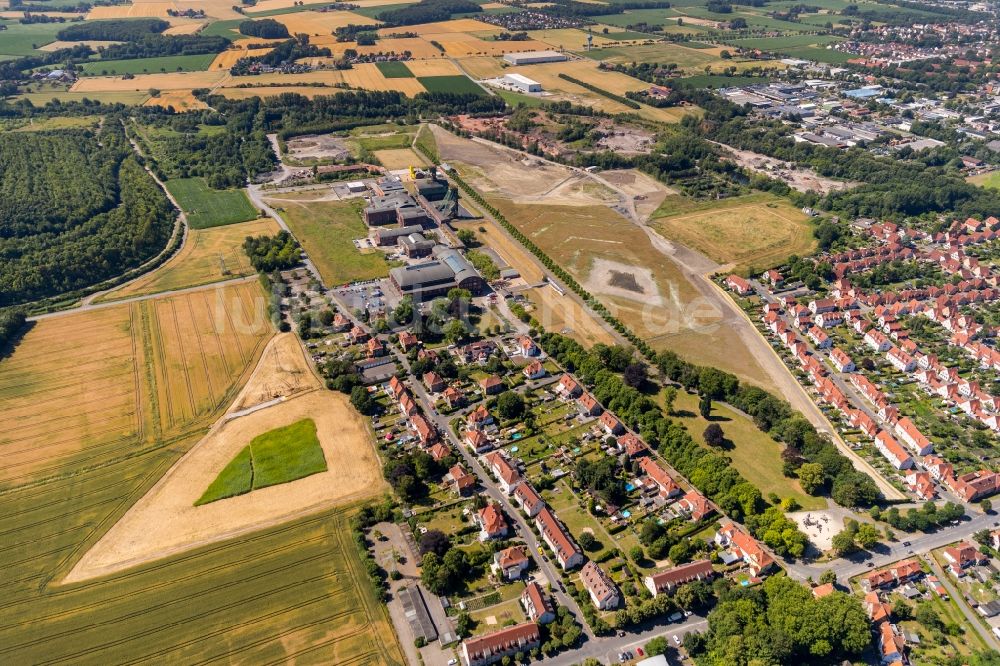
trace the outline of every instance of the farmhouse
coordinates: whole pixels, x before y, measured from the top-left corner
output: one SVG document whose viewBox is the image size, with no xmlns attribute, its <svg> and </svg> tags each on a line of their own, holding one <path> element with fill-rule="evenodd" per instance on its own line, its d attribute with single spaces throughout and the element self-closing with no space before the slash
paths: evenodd
<svg viewBox="0 0 1000 666">
<path fill-rule="evenodd" d="M 644 584 L 654 597 L 662 593 L 670 593 L 678 586 L 688 582 L 710 578 L 715 573 L 710 560 L 700 560 L 644 577 Z"/>
<path fill-rule="evenodd" d="M 569 59 L 567 55 L 556 51 L 548 50 L 543 51 L 528 51 L 503 55 L 505 61 L 510 64 L 515 66 L 524 65 L 557 62 L 563 62 Z"/>
<path fill-rule="evenodd" d="M 601 568 L 594 561 L 588 561 L 581 570 L 581 580 L 588 592 L 595 607 L 601 610 L 617 607 L 620 602 L 620 594 L 615 584 Z"/>
<path fill-rule="evenodd" d="M 468 666 L 486 666 L 500 661 L 506 656 L 512 656 L 519 652 L 527 652 L 540 645 L 541 640 L 538 623 L 529 622 L 502 629 L 493 633 L 464 640 L 462 647 L 462 656 Z"/>
</svg>

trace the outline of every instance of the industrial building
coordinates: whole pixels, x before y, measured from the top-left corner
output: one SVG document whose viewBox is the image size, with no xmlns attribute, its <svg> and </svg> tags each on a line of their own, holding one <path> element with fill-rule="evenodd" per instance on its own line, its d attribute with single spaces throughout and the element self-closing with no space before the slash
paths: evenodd
<svg viewBox="0 0 1000 666">
<path fill-rule="evenodd" d="M 446 294 L 453 288 L 463 288 L 476 295 L 485 289 L 486 282 L 474 267 L 457 251 L 442 245 L 437 245 L 432 250 L 433 260 L 418 264 L 390 269 L 389 275 L 392 286 L 401 296 L 413 296 L 418 302 Z"/>
<path fill-rule="evenodd" d="M 419 233 L 423 231 L 423 227 L 419 225 L 410 225 L 412 226 L 379 228 L 374 233 L 373 237 L 374 241 L 377 246 L 389 246 L 396 245 L 399 239 L 415 233 Z"/>
<path fill-rule="evenodd" d="M 429 256 L 437 243 L 433 240 L 427 239 L 421 233 L 417 232 L 402 237 L 398 239 L 397 244 L 409 258 L 419 258 Z"/>
<path fill-rule="evenodd" d="M 555 51 L 547 50 L 545 51 L 531 51 L 507 54 L 503 56 L 505 61 L 512 65 L 522 65 L 568 61 L 568 55 Z"/>
<path fill-rule="evenodd" d="M 503 78 L 504 83 L 513 88 L 526 93 L 541 92 L 542 88 L 541 84 L 523 75 L 515 73 L 506 74 Z"/>
<path fill-rule="evenodd" d="M 414 200 L 412 196 L 403 190 L 385 195 L 375 195 L 370 198 L 369 204 L 363 211 L 363 219 L 368 226 L 378 226 L 396 224 L 400 226 L 427 226 L 430 222 L 430 218 L 425 210 Z"/>
</svg>

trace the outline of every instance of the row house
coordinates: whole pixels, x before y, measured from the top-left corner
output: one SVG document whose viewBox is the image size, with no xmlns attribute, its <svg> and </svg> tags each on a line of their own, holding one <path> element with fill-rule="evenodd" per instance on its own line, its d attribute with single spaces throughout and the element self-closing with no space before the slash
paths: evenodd
<svg viewBox="0 0 1000 666">
<path fill-rule="evenodd" d="M 897 436 L 913 451 L 918 455 L 923 456 L 933 452 L 933 444 L 923 435 L 912 421 L 907 417 L 902 417 L 896 424 L 894 429 Z"/>
<path fill-rule="evenodd" d="M 848 421 L 853 428 L 859 429 L 869 438 L 874 439 L 879 431 L 878 423 L 862 410 L 858 409 L 854 409 L 848 413 Z"/>
<path fill-rule="evenodd" d="M 890 463 L 896 470 L 905 470 L 911 468 L 914 463 L 912 458 L 902 446 L 890 435 L 884 431 L 880 431 L 875 438 L 875 447 Z"/>
<path fill-rule="evenodd" d="M 945 483 L 965 502 L 972 502 L 996 494 L 1000 489 L 1000 474 L 989 470 L 981 470 L 958 476 L 952 476 L 945 479 Z"/>
<path fill-rule="evenodd" d="M 827 333 L 817 326 L 813 326 L 808 331 L 807 336 L 813 341 L 817 348 L 822 349 L 828 348 L 832 346 L 832 342 Z"/>
<path fill-rule="evenodd" d="M 940 482 L 943 482 L 954 475 L 953 465 L 937 455 L 926 455 L 922 462 L 923 466 L 934 479 Z"/>
<path fill-rule="evenodd" d="M 511 626 L 492 633 L 467 639 L 462 643 L 462 656 L 467 666 L 486 666 L 502 661 L 504 657 L 512 657 L 519 652 L 526 653 L 541 645 L 541 636 L 539 626 L 536 622 L 528 622 L 522 624 Z"/>
<path fill-rule="evenodd" d="M 583 554 L 579 547 L 548 507 L 544 507 L 535 518 L 535 526 L 545 542 L 553 552 L 558 563 L 563 570 L 572 569 L 583 564 Z"/>
<path fill-rule="evenodd" d="M 909 373 L 916 369 L 916 362 L 914 358 L 897 347 L 892 347 L 887 351 L 886 356 L 891 365 L 901 372 Z"/>
<path fill-rule="evenodd" d="M 539 585 L 535 582 L 531 580 L 526 586 L 522 593 L 520 600 L 527 616 L 530 620 L 539 624 L 546 624 L 552 622 L 556 619 L 556 615 L 552 602 Z"/>
<path fill-rule="evenodd" d="M 924 500 L 931 500 L 935 498 L 937 493 L 934 483 L 930 474 L 925 471 L 910 470 L 905 477 L 905 481 L 910 490 L 920 498 Z"/>
<path fill-rule="evenodd" d="M 618 588 L 608 575 L 602 570 L 598 564 L 589 560 L 582 568 L 580 573 L 581 581 L 588 592 L 595 607 L 602 611 L 614 608 L 620 604 L 621 596 Z"/>
<path fill-rule="evenodd" d="M 411 417 L 411 424 L 421 444 L 426 446 L 433 442 L 437 437 L 437 431 L 435 427 L 421 415 L 416 414 Z"/>
<path fill-rule="evenodd" d="M 646 576 L 642 582 L 654 597 L 664 593 L 671 594 L 678 586 L 697 580 L 709 580 L 715 574 L 711 561 L 706 559 L 689 563 L 661 572 Z"/>
<path fill-rule="evenodd" d="M 640 468 L 647 477 L 655 486 L 658 490 L 659 495 L 664 498 L 670 498 L 681 494 L 681 489 L 668 472 L 659 465 L 656 461 L 649 457 L 645 457 L 640 460 L 639 464 Z"/>
<path fill-rule="evenodd" d="M 861 578 L 860 583 L 862 590 L 866 593 L 882 589 L 890 589 L 921 577 L 923 572 L 918 561 L 914 559 L 908 559 L 893 564 L 888 567 L 869 573 Z"/>
<path fill-rule="evenodd" d="M 545 502 L 531 484 L 526 481 L 523 481 L 514 488 L 513 496 L 522 510 L 530 517 L 534 518 L 545 506 Z"/>
</svg>

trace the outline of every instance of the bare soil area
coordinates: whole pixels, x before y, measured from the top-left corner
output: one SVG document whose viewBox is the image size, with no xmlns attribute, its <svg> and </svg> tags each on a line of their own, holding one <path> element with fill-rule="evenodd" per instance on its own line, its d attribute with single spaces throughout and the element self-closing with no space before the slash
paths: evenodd
<svg viewBox="0 0 1000 666">
<path fill-rule="evenodd" d="M 286 144 L 286 155 L 293 160 L 320 159 L 330 159 L 337 160 L 346 159 L 350 154 L 346 143 L 343 138 L 330 135 L 307 135 L 289 139 Z"/>
<path fill-rule="evenodd" d="M 283 400 L 236 418 L 222 418 L 196 446 L 177 462 L 152 489 L 129 510 L 79 561 L 64 581 L 70 583 L 102 576 L 197 547 L 229 538 L 382 492 L 384 486 L 370 434 L 363 419 L 351 406 L 346 396 L 318 388 L 318 379 L 309 371 L 300 348 L 295 362 L 287 339 L 298 345 L 291 333 L 273 340 L 248 385 L 233 406 L 252 404 L 254 397 L 265 397 L 280 382 Z M 193 504 L 234 456 L 256 436 L 305 418 L 313 418 L 329 470 L 295 481 L 197 507 Z M 296 387 L 308 384 L 300 372 L 307 372 L 312 387 L 295 395 Z M 289 375 L 298 378 L 289 383 Z"/>
<path fill-rule="evenodd" d="M 644 173 L 635 169 L 602 171 L 597 174 L 598 178 L 616 187 L 628 197 L 631 197 L 637 216 L 643 221 L 647 221 L 663 202 L 668 195 L 679 193 L 673 188 L 666 186 Z"/>
<path fill-rule="evenodd" d="M 651 270 L 640 265 L 628 265 L 613 261 L 599 258 L 594 258 L 588 278 L 584 286 L 593 293 L 601 293 L 642 302 L 657 306 L 663 304 L 663 298 L 660 293 Z"/>
<path fill-rule="evenodd" d="M 719 143 L 732 160 L 742 167 L 781 180 L 794 189 L 801 192 L 813 191 L 824 195 L 834 191 L 846 190 L 859 184 L 855 182 L 844 181 L 823 177 L 810 169 L 794 165 L 754 152 L 736 149 Z"/>
</svg>

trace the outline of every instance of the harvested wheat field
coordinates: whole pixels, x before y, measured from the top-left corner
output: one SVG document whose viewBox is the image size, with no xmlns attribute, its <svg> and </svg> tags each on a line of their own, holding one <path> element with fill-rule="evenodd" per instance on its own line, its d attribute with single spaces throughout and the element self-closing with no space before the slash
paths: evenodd
<svg viewBox="0 0 1000 666">
<path fill-rule="evenodd" d="M 444 76 L 462 75 L 463 73 L 457 65 L 450 60 L 414 60 L 405 62 L 407 67 L 415 77 Z"/>
<path fill-rule="evenodd" d="M 243 76 L 231 77 L 225 81 L 225 88 L 235 88 L 241 84 L 248 84 L 261 87 L 258 94 L 272 95 L 265 86 L 276 84 L 285 86 L 315 84 L 323 84 L 331 87 L 327 94 L 334 94 L 339 91 L 331 86 L 344 83 L 353 88 L 377 91 L 396 90 L 411 96 L 425 91 L 424 87 L 414 78 L 386 79 L 374 63 L 366 63 L 354 66 L 351 70 L 322 70 L 297 74 L 268 73 L 256 76 Z"/>
<path fill-rule="evenodd" d="M 173 107 L 175 111 L 181 112 L 182 111 L 204 109 L 208 108 L 207 104 L 195 97 L 192 91 L 184 90 L 175 90 L 171 91 L 161 92 L 159 96 L 155 97 L 151 97 L 142 105 L 146 106 Z"/>
<path fill-rule="evenodd" d="M 373 45 L 358 45 L 354 42 L 338 42 L 333 35 L 313 37 L 309 43 L 330 49 L 332 55 L 328 57 L 319 57 L 303 59 L 314 66 L 323 65 L 333 65 L 346 50 L 353 49 L 361 55 L 369 55 L 390 52 L 400 54 L 409 52 L 411 58 L 421 58 L 426 59 L 445 58 L 446 56 L 424 39 L 418 37 L 404 38 L 384 39 Z"/>
<path fill-rule="evenodd" d="M 287 398 L 322 387 L 320 383 L 304 358 L 298 338 L 293 334 L 278 334 L 265 348 L 257 367 L 229 409 L 230 415 L 279 398 Z"/>
<path fill-rule="evenodd" d="M 80 79 L 72 86 L 71 91 L 87 93 L 137 91 L 147 91 L 152 88 L 159 90 L 192 90 L 198 88 L 212 88 L 229 76 L 227 72 L 201 72 L 188 72 L 137 74 L 131 79 L 125 79 L 121 77 L 105 76 L 84 77 Z"/>
<path fill-rule="evenodd" d="M 488 41 L 472 34 L 453 32 L 443 32 L 441 33 L 427 33 L 420 35 L 429 41 L 435 41 L 441 44 L 449 56 L 455 57 L 482 56 L 499 56 L 509 53 L 515 53 L 525 51 L 550 49 L 549 44 L 530 40 L 524 41 Z"/>
<path fill-rule="evenodd" d="M 134 2 L 133 4 L 125 5 L 101 6 L 93 7 L 87 15 L 87 20 L 104 19 L 138 18 L 143 17 L 156 17 L 165 18 L 169 16 L 168 10 L 178 10 L 178 4 L 174 2 Z"/>
<path fill-rule="evenodd" d="M 389 170 L 396 170 L 407 169 L 411 166 L 419 167 L 426 165 L 426 161 L 410 148 L 392 149 L 378 150 L 373 153 L 382 165 Z"/>
<path fill-rule="evenodd" d="M 378 31 L 379 36 L 390 35 L 394 33 L 404 32 L 413 33 L 422 36 L 430 34 L 459 33 L 472 33 L 497 34 L 503 31 L 500 27 L 468 18 L 463 18 L 449 21 L 412 25 L 401 28 L 393 27 L 383 28 Z"/>
<path fill-rule="evenodd" d="M 404 78 L 386 79 L 374 63 L 365 63 L 354 67 L 350 70 L 342 70 L 343 81 L 352 87 L 368 90 L 395 90 L 410 96 L 425 92 L 425 88 L 414 78 Z"/>
<path fill-rule="evenodd" d="M 310 11 L 292 13 L 274 16 L 273 18 L 286 26 L 290 34 L 329 35 L 337 28 L 344 27 L 351 24 L 358 25 L 375 25 L 376 21 L 367 17 L 347 11 L 330 11 L 326 12 Z"/>
<path fill-rule="evenodd" d="M 462 69 L 472 78 L 477 79 L 495 78 L 503 75 L 504 69 L 501 65 L 499 59 L 488 57 L 473 56 L 459 59 L 459 63 Z"/>
<path fill-rule="evenodd" d="M 273 48 L 267 47 L 254 49 L 244 48 L 232 48 L 218 54 L 209 67 L 210 71 L 220 70 L 224 70 L 228 71 L 239 59 L 250 57 L 259 57 L 265 55 L 273 50 Z"/>
<path fill-rule="evenodd" d="M 528 32 L 529 36 L 534 40 L 540 41 L 550 45 L 555 48 L 574 50 L 584 48 L 587 42 L 587 32 L 574 28 L 563 28 L 561 29 L 533 30 Z M 596 30 L 592 36 L 594 46 L 599 47 L 619 42 L 610 39 L 602 35 Z"/>
<path fill-rule="evenodd" d="M 276 222 L 269 217 L 260 220 L 203 229 L 189 230 L 185 244 L 178 252 L 159 268 L 102 297 L 100 301 L 110 301 L 138 295 L 150 294 L 202 285 L 224 280 L 250 275 L 254 273 L 242 248 L 243 241 L 247 236 L 272 235 L 279 230 Z"/>
<path fill-rule="evenodd" d="M 311 99 L 317 96 L 328 96 L 337 93 L 337 89 L 329 87 L 279 86 L 273 87 L 239 88 L 219 88 L 214 92 L 230 99 L 245 99 L 255 97 L 263 98 L 277 96 L 284 94 L 292 94 L 301 95 Z"/>
<path fill-rule="evenodd" d="M 360 499 L 377 496 L 385 487 L 371 437 L 364 421 L 345 395 L 317 388 L 240 416 L 225 417 L 196 445 L 85 554 L 63 582 L 70 583 L 101 576 L 197 547 L 216 542 Z M 306 418 L 314 420 L 328 470 L 304 478 L 196 507 L 195 503 L 220 472 L 254 437 Z M 257 370 L 269 374 L 268 354 Z M 315 386 L 320 382 L 310 373 Z"/>
<path fill-rule="evenodd" d="M 55 316 L 38 321 L 0 368 L 0 483 L 25 481 L 54 471 L 87 467 L 92 461 L 114 459 L 153 445 L 165 443 L 206 425 L 228 404 L 249 373 L 272 330 L 264 314 L 262 292 L 258 283 L 248 283 Z"/>
<path fill-rule="evenodd" d="M 170 36 L 188 35 L 195 34 L 201 30 L 206 24 L 199 22 L 191 22 L 193 23 L 188 23 L 173 25 L 165 30 L 162 34 Z"/>
</svg>

